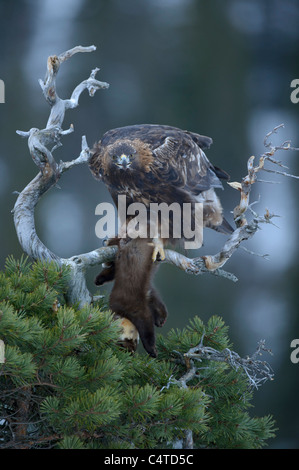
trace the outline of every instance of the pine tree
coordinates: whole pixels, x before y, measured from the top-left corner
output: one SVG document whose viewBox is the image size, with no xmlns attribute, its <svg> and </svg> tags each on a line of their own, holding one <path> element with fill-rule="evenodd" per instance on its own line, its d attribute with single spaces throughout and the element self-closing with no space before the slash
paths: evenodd
<svg viewBox="0 0 299 470">
<path fill-rule="evenodd" d="M 184 330 L 171 330 L 167 336 L 160 335 L 157 340 L 158 358 L 154 359 L 143 353 L 131 353 L 120 347 L 117 341 L 120 329 L 119 321 L 114 320 L 105 303 L 80 307 L 66 305 L 65 296 L 69 275 L 67 268 L 60 268 L 55 263 L 31 262 L 23 258 L 18 261 L 11 257 L 6 260 L 5 270 L 0 273 L 0 339 L 5 343 L 5 361 L 0 366 L 0 448 L 42 448 L 163 449 L 175 447 L 192 435 L 194 448 L 260 448 L 266 445 L 266 441 L 274 436 L 274 422 L 271 416 L 259 418 L 251 417 L 248 412 L 253 393 L 248 384 L 248 378 L 241 367 L 237 370 L 225 362 L 214 362 L 203 358 L 190 377 L 190 365 L 184 354 L 202 341 L 204 345 L 221 352 L 230 346 L 226 326 L 221 318 L 213 316 L 206 325 L 196 316 Z M 181 379 L 189 374 L 188 382 Z"/>
</svg>

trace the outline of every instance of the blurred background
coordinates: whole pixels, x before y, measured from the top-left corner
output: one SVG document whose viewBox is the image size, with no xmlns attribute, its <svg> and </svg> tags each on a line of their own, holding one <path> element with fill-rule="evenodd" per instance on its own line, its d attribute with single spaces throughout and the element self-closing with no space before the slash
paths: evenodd
<svg viewBox="0 0 299 470">
<path fill-rule="evenodd" d="M 110 83 L 110 90 L 100 90 L 92 99 L 84 91 L 78 108 L 66 114 L 64 129 L 74 123 L 75 133 L 63 137 L 63 146 L 54 152 L 55 159 L 68 161 L 77 157 L 81 149 L 81 136 L 86 135 L 89 147 L 111 128 L 140 123 L 167 124 L 211 136 L 215 142 L 207 154 L 210 160 L 230 173 L 232 181 L 239 181 L 246 173 L 246 163 L 249 156 L 263 154 L 263 138 L 275 126 L 284 123 L 286 127 L 270 140 L 278 144 L 288 139 L 299 148 L 299 106 L 290 102 L 291 81 L 299 77 L 299 4 L 297 0 L 93 0 L 0 0 L 0 78 L 5 82 L 5 103 L 0 105 L 0 269 L 9 253 L 18 258 L 22 253 L 15 232 L 11 211 L 19 191 L 36 175 L 37 170 L 28 152 L 27 141 L 16 134 L 17 129 L 27 131 L 32 127 L 45 128 L 49 112 L 37 80 L 45 75 L 47 57 L 78 45 L 97 45 L 97 52 L 76 55 L 62 66 L 58 76 L 57 88 L 61 98 L 68 98 L 76 85 L 89 76 L 91 70 L 97 66 L 102 69 L 96 78 Z M 269 443 L 272 448 L 299 448 L 299 365 L 290 361 L 292 339 L 299 338 L 298 290 L 298 213 L 296 205 L 299 195 L 299 181 L 264 173 L 260 177 L 279 184 L 261 183 L 255 185 L 250 201 L 261 199 L 254 209 L 262 215 L 266 209 L 281 216 L 273 221 L 279 226 L 267 225 L 245 247 L 261 255 L 269 254 L 269 259 L 251 255 L 240 249 L 224 268 L 238 276 L 238 283 L 212 276 L 192 277 L 170 266 L 161 266 L 155 281 L 169 309 L 169 318 L 162 332 L 185 326 L 195 314 L 205 322 L 214 314 L 221 316 L 229 327 L 234 350 L 242 356 L 254 353 L 258 340 L 265 339 L 274 356 L 264 356 L 275 371 L 275 380 L 264 385 L 255 393 L 253 415 L 273 414 L 279 428 L 276 438 Z M 102 243 L 95 235 L 95 205 L 112 199 L 103 185 L 92 178 L 87 166 L 79 166 L 63 175 L 58 187 L 46 194 L 36 209 L 36 223 L 39 236 L 50 249 L 62 257 L 67 257 L 94 249 Z M 226 239 L 223 235 L 207 231 L 204 235 L 204 247 L 190 256 L 217 252 Z M 220 194 L 227 219 L 232 221 L 231 211 L 239 202 L 237 192 L 225 184 L 225 190 Z M 299 174 L 299 152 L 281 152 L 276 156 L 288 166 L 290 173 Z M 87 273 L 90 288 L 94 293 L 93 280 L 96 271 Z M 101 292 L 109 295 L 109 288 Z"/>
</svg>

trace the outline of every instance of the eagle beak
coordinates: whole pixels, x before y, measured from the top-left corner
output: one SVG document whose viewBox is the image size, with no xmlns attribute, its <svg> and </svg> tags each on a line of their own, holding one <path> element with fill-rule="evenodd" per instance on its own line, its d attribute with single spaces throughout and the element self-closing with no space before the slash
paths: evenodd
<svg viewBox="0 0 299 470">
<path fill-rule="evenodd" d="M 118 166 L 122 167 L 124 169 L 128 168 L 130 165 L 131 164 L 130 159 L 127 155 L 123 154 L 118 158 Z"/>
</svg>

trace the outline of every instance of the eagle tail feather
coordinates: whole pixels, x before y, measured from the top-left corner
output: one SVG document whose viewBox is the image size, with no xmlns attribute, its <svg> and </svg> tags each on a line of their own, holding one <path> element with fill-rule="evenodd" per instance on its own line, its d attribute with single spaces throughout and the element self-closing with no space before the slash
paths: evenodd
<svg viewBox="0 0 299 470">
<path fill-rule="evenodd" d="M 230 177 L 230 175 L 225 171 L 218 167 L 213 165 L 213 169 L 217 177 L 221 179 L 229 181 Z"/>
<path fill-rule="evenodd" d="M 227 220 L 224 217 L 220 225 L 214 225 L 209 227 L 220 233 L 231 235 L 234 231 L 234 230 Z"/>
</svg>

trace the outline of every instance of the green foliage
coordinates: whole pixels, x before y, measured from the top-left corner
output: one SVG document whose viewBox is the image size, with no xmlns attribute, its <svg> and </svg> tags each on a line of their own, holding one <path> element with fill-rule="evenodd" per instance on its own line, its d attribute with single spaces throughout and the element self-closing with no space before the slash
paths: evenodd
<svg viewBox="0 0 299 470">
<path fill-rule="evenodd" d="M 195 447 L 240 448 L 261 448 L 274 434 L 272 417 L 256 418 L 249 417 L 248 410 L 252 396 L 245 373 L 231 369 L 227 364 L 205 361 L 201 362 L 195 375 L 186 388 L 180 380 L 187 371 L 186 364 L 181 359 L 189 349 L 199 344 L 204 334 L 204 344 L 219 350 L 230 346 L 227 334 L 227 328 L 219 317 L 212 317 L 205 326 L 196 316 L 183 331 L 173 330 L 165 337 L 159 336 L 157 342 L 159 357 L 155 360 L 144 354 L 131 354 L 117 345 L 120 327 L 104 306 L 86 306 L 81 309 L 66 305 L 64 296 L 69 278 L 68 270 L 53 264 L 35 263 L 31 265 L 25 258 L 18 261 L 8 258 L 4 272 L 0 272 L 0 338 L 5 342 L 5 362 L 0 365 L 0 447 L 45 448 L 147 448 L 167 448 L 180 439 L 184 440 L 187 430 L 192 431 Z"/>
</svg>

